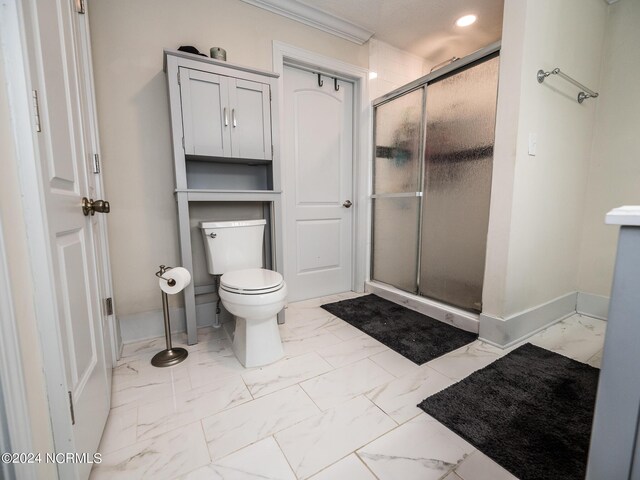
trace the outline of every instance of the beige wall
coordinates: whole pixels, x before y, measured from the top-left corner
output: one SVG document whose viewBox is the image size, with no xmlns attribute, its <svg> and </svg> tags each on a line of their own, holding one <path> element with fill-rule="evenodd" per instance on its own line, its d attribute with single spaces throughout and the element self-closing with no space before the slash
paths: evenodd
<svg viewBox="0 0 640 480">
<path fill-rule="evenodd" d="M 600 70 L 608 6 L 601 0 L 505 0 L 503 45 L 506 55 L 502 58 L 498 115 L 498 128 L 504 128 L 497 135 L 489 238 L 487 271 L 485 276 L 484 313 L 501 318 L 506 318 L 576 290 L 585 193 L 597 101 L 590 100 L 581 105 L 576 102 L 577 89 L 558 77 L 548 78 L 543 85 L 538 84 L 535 73 L 541 68 L 547 70 L 559 67 L 593 89 L 600 89 Z M 527 155 L 529 133 L 538 134 L 537 156 Z"/>
<path fill-rule="evenodd" d="M 582 235 L 582 245 L 578 285 L 580 291 L 605 296 L 610 293 L 618 233 L 618 228 L 604 225 L 604 216 L 610 209 L 623 205 L 640 205 L 640 144 L 637 139 L 640 132 L 640 47 L 640 2 L 633 0 L 624 0 L 610 6 L 600 85 L 601 94 L 596 103 L 596 121 L 585 205 L 585 211 Z"/>
<path fill-rule="evenodd" d="M 158 288 L 153 274 L 160 263 L 178 264 L 178 248 L 176 207 L 172 192 L 174 187 L 166 81 L 162 68 L 162 49 L 192 44 L 205 53 L 212 45 L 227 49 L 228 61 L 262 69 L 272 69 L 272 40 L 278 40 L 364 67 L 368 66 L 368 47 L 358 45 L 236 0 L 192 0 L 188 2 L 173 0 L 110 0 L 91 2 L 89 11 L 105 186 L 112 208 L 109 218 L 109 235 L 116 308 L 119 317 L 159 308 Z"/>
<path fill-rule="evenodd" d="M 31 428 L 31 436 L 35 450 L 42 453 L 54 452 L 40 345 L 36 322 L 30 264 L 26 243 L 26 233 L 21 205 L 22 200 L 19 187 L 17 169 L 5 80 L 2 53 L 0 49 L 0 211 L 0 215 L 9 267 L 10 285 L 20 345 L 24 378 Z M 56 472 L 55 465 L 43 463 L 37 465 L 38 478 L 55 478 Z"/>
</svg>

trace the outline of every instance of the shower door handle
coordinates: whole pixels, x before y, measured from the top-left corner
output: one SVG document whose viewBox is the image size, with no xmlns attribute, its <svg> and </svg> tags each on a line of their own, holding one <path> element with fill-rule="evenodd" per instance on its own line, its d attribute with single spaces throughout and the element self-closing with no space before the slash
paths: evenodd
<svg viewBox="0 0 640 480">
<path fill-rule="evenodd" d="M 352 202 L 350 200 L 346 200 L 343 204 L 344 207 L 346 208 L 350 208 L 352 206 Z"/>
</svg>

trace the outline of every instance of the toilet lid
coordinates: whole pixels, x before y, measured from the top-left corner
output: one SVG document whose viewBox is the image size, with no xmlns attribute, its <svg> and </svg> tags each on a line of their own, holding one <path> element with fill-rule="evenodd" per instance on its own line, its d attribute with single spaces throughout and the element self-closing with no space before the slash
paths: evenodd
<svg viewBox="0 0 640 480">
<path fill-rule="evenodd" d="M 282 275 L 274 271 L 263 269 L 246 269 L 228 272 L 222 275 L 221 280 L 221 287 L 228 291 L 247 294 L 267 293 L 278 290 L 284 281 Z"/>
</svg>

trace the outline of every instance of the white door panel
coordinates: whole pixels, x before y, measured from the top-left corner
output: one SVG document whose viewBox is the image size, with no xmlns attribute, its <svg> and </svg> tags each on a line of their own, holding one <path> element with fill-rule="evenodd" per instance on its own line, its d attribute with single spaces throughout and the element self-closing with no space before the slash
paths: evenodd
<svg viewBox="0 0 640 480">
<path fill-rule="evenodd" d="M 85 378 L 89 374 L 94 363 L 95 353 L 94 336 L 92 332 L 92 324 L 83 320 L 92 316 L 91 307 L 89 303 L 90 293 L 87 288 L 89 278 L 86 262 L 86 248 L 82 229 L 57 235 L 56 240 L 60 274 L 59 286 L 63 302 L 62 306 L 61 329 L 66 335 L 62 337 L 66 347 L 63 352 L 70 371 L 68 378 L 76 385 L 86 383 Z"/>
<path fill-rule="evenodd" d="M 342 163 L 344 159 L 340 153 L 344 143 L 343 132 L 343 113 L 344 107 L 342 99 L 321 91 L 311 90 L 299 90 L 295 97 L 294 113 L 295 117 L 294 122 L 296 189 L 297 204 L 341 204 L 344 200 L 344 187 L 341 183 Z"/>
<path fill-rule="evenodd" d="M 342 252 L 341 251 L 341 219 L 324 219 L 322 220 L 298 220 L 296 225 L 297 227 L 297 241 L 298 245 L 297 266 L 297 273 L 300 274 L 340 268 Z"/>
<path fill-rule="evenodd" d="M 80 112 L 75 98 L 70 104 L 71 96 L 78 91 L 77 77 L 66 72 L 62 66 L 69 64 L 75 65 L 74 49 L 68 47 L 73 36 L 72 24 L 68 7 L 57 2 L 47 1 L 38 4 L 38 25 L 42 40 L 39 46 L 41 50 L 41 64 L 44 71 L 53 73 L 47 73 L 39 92 L 40 98 L 41 122 L 46 124 L 46 141 L 41 143 L 46 153 L 47 174 L 45 179 L 53 189 L 72 194 L 79 194 L 78 175 L 76 166 L 81 149 L 81 138 L 77 135 L 69 135 L 70 130 L 80 124 Z M 45 37 L 54 41 L 44 41 Z"/>
<path fill-rule="evenodd" d="M 323 88 L 317 85 L 317 75 L 287 66 L 284 71 L 284 126 L 283 163 L 285 172 L 286 226 L 285 276 L 289 290 L 289 302 L 351 290 L 352 272 L 352 238 L 353 210 L 343 205 L 346 200 L 352 201 L 353 137 L 353 87 L 351 83 L 341 81 L 339 90 L 335 91 L 332 81 L 325 81 Z"/>
<path fill-rule="evenodd" d="M 81 55 L 77 48 L 77 14 L 72 8 L 73 3 L 66 0 L 39 0 L 34 3 L 37 15 L 39 33 L 35 51 L 38 74 L 32 83 L 39 95 L 40 118 L 42 131 L 35 134 L 40 152 L 44 202 L 56 288 L 59 338 L 50 341 L 59 341 L 65 364 L 67 388 L 74 406 L 75 418 L 73 443 L 77 452 L 96 453 L 109 409 L 110 395 L 105 356 L 92 219 L 83 215 L 81 207 L 82 196 L 88 196 L 92 186 L 92 174 L 88 169 L 90 153 L 85 147 L 86 138 L 84 129 L 82 96 Z M 78 478 L 88 478 L 90 464 L 77 464 Z"/>
</svg>

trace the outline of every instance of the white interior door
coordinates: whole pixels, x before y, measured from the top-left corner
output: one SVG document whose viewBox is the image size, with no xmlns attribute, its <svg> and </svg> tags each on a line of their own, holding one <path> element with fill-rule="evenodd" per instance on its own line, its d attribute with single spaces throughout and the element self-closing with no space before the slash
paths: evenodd
<svg viewBox="0 0 640 480">
<path fill-rule="evenodd" d="M 318 86 L 318 75 L 285 65 L 283 77 L 284 95 L 283 155 L 286 235 L 284 271 L 289 291 L 289 302 L 352 290 L 352 264 L 353 184 L 352 180 L 353 162 L 353 84 L 339 80 L 339 90 L 335 91 L 333 79 L 323 76 L 323 87 Z"/>
<path fill-rule="evenodd" d="M 96 453 L 110 407 L 109 372 L 105 364 L 104 341 L 93 228 L 91 216 L 84 216 L 81 207 L 81 198 L 89 194 L 91 186 L 89 166 L 90 154 L 85 147 L 85 136 L 83 120 L 81 60 L 75 28 L 73 4 L 66 0 L 39 0 L 35 5 L 37 37 L 33 52 L 37 72 L 32 81 L 32 86 L 38 93 L 41 132 L 35 133 L 40 155 L 44 207 L 46 211 L 57 306 L 58 328 L 59 337 L 50 340 L 59 343 L 65 366 L 65 374 L 73 415 L 69 413 L 69 422 L 74 421 L 72 441 L 77 452 Z M 88 478 L 90 464 L 77 464 L 78 478 Z"/>
</svg>

